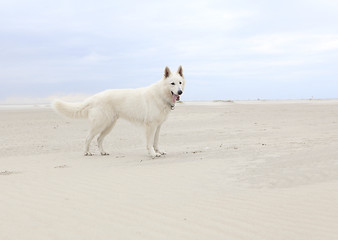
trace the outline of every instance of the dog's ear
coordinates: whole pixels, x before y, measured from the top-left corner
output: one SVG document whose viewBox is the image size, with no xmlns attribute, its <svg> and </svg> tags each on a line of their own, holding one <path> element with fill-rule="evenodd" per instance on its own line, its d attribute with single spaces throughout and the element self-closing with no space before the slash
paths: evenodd
<svg viewBox="0 0 338 240">
<path fill-rule="evenodd" d="M 164 72 L 164 77 L 167 78 L 171 75 L 171 72 L 168 66 L 166 66 Z"/>
<path fill-rule="evenodd" d="M 185 77 L 183 75 L 183 69 L 181 65 L 180 65 L 177 71 L 177 72 L 181 77 Z"/>
</svg>

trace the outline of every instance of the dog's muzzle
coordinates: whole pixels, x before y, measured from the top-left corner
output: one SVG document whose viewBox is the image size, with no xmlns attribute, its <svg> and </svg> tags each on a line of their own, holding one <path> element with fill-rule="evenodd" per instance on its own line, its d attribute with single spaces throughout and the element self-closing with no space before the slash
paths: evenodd
<svg viewBox="0 0 338 240">
<path fill-rule="evenodd" d="M 176 93 L 178 94 L 176 94 L 171 91 L 172 97 L 172 103 L 175 104 L 177 100 L 178 102 L 180 99 L 180 94 L 181 96 L 183 92 L 180 90 Z"/>
</svg>

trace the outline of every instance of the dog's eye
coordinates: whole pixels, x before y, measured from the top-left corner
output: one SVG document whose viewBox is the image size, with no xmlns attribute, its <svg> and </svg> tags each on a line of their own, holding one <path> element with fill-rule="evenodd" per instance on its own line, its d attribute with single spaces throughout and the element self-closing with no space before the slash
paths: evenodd
<svg viewBox="0 0 338 240">
<path fill-rule="evenodd" d="M 179 84 L 182 84 L 182 82 L 179 82 Z"/>
<path fill-rule="evenodd" d="M 171 85 L 175 85 L 174 81 L 173 83 L 172 81 Z"/>
</svg>

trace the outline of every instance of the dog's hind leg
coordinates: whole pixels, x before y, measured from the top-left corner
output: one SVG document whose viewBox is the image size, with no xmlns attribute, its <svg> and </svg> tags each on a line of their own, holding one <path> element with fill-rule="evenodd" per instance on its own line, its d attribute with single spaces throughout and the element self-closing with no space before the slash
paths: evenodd
<svg viewBox="0 0 338 240">
<path fill-rule="evenodd" d="M 161 125 L 159 125 L 156 130 L 154 140 L 154 146 L 153 144 L 155 152 L 161 154 L 161 155 L 165 155 L 166 153 L 165 151 L 161 151 L 158 146 L 159 139 L 159 135 L 161 127 Z"/>
<path fill-rule="evenodd" d="M 102 131 L 97 139 L 98 145 L 101 155 L 109 155 L 109 153 L 105 152 L 103 149 L 103 148 L 102 144 L 104 139 L 110 132 L 114 126 L 116 122 L 117 118 L 113 120 L 107 128 Z"/>
<path fill-rule="evenodd" d="M 93 154 L 89 151 L 89 147 L 92 140 L 92 139 L 101 131 L 96 128 L 91 128 L 89 132 L 86 139 L 85 144 L 85 150 L 84 155 L 87 156 L 92 156 Z"/>
<path fill-rule="evenodd" d="M 101 109 L 92 109 L 90 113 L 89 112 L 90 129 L 85 142 L 85 151 L 84 155 L 87 156 L 91 156 L 92 154 L 89 150 L 90 144 L 93 138 L 100 133 L 101 133 L 111 125 L 111 120 L 103 113 Z"/>
<path fill-rule="evenodd" d="M 156 152 L 155 151 L 153 145 L 154 147 L 154 141 L 156 129 L 156 128 L 157 127 L 150 124 L 146 126 L 146 134 L 147 146 L 148 154 L 153 158 L 161 156 L 161 154 Z"/>
</svg>

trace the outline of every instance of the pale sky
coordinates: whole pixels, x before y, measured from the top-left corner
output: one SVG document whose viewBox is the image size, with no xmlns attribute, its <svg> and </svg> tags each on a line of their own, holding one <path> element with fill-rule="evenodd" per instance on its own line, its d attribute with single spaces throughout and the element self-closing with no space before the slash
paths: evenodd
<svg viewBox="0 0 338 240">
<path fill-rule="evenodd" d="M 146 86 L 161 79 L 165 65 L 176 71 L 179 65 L 183 66 L 187 84 L 182 100 L 210 100 L 285 99 L 338 98 L 338 0 L 270 0 L 176 1 L 104 0 L 88 1 L 60 0 L 56 1 L 40 0 L 0 0 L 0 103 L 23 103 L 31 101 L 49 101 L 56 96 L 76 96 L 89 95 L 110 88 L 133 88 Z"/>
</svg>

